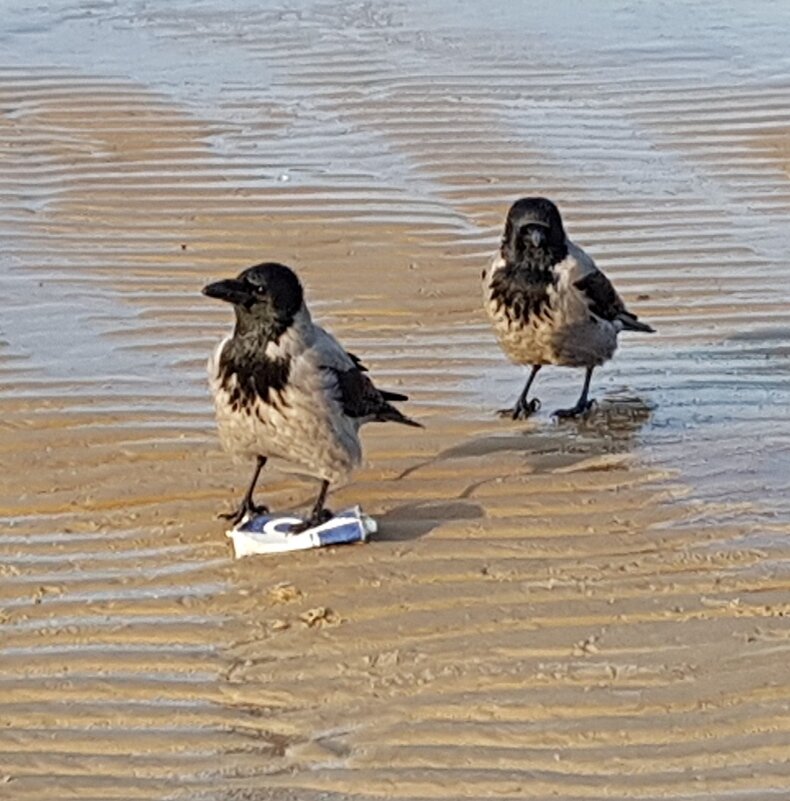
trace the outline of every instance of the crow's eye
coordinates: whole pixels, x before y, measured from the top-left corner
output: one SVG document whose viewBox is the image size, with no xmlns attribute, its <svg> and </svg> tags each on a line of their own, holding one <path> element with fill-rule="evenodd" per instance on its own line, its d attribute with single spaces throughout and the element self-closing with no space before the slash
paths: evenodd
<svg viewBox="0 0 790 801">
<path fill-rule="evenodd" d="M 260 285 L 254 285 L 253 290 L 254 294 L 258 297 L 264 297 L 267 293 L 267 287 Z"/>
</svg>

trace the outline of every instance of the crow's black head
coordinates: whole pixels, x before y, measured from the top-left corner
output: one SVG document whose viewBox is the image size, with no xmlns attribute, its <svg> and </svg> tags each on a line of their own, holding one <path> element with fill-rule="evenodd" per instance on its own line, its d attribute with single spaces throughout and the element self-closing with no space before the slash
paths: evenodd
<svg viewBox="0 0 790 801">
<path fill-rule="evenodd" d="M 237 320 L 237 333 L 243 334 L 249 331 L 257 331 L 268 336 L 276 337 L 292 324 L 295 316 L 302 307 L 304 298 L 302 286 L 294 272 L 287 266 L 272 262 L 265 262 L 246 269 L 235 278 L 218 281 L 205 286 L 202 291 L 207 296 L 234 304 Z"/>
<path fill-rule="evenodd" d="M 507 264 L 524 266 L 544 270 L 562 261 L 567 255 L 567 241 L 560 214 L 555 204 L 546 198 L 521 198 L 511 206 L 507 216 L 501 246 L 501 253 Z"/>
</svg>

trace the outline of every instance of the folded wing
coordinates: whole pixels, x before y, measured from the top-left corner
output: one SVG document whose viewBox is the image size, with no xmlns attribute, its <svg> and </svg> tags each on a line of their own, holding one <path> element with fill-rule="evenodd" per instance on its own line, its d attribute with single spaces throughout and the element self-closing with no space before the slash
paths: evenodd
<svg viewBox="0 0 790 801">
<path fill-rule="evenodd" d="M 349 417 L 357 419 L 362 423 L 374 421 L 383 422 L 394 422 L 416 427 L 423 427 L 418 423 L 403 414 L 389 402 L 408 400 L 408 396 L 401 394 L 378 389 L 367 374 L 367 370 L 358 357 L 345 351 L 336 339 L 322 328 L 316 326 L 316 338 L 314 346 L 320 355 L 321 368 L 331 372 L 336 381 L 337 393 L 345 414 Z"/>
<path fill-rule="evenodd" d="M 591 312 L 600 318 L 612 322 L 619 322 L 623 329 L 652 333 L 654 329 L 649 325 L 638 320 L 637 316 L 627 310 L 622 300 L 607 277 L 599 269 L 594 269 L 575 282 L 574 286 L 584 294 Z"/>
</svg>

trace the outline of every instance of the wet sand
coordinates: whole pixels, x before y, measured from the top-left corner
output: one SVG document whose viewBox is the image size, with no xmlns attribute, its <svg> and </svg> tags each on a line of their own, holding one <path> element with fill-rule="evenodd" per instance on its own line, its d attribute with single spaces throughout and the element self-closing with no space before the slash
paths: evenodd
<svg viewBox="0 0 790 801">
<path fill-rule="evenodd" d="M 29 801 L 47 798 L 228 801 L 378 799 L 781 799 L 790 791 L 788 400 L 790 382 L 788 101 L 785 11 L 767 3 L 712 11 L 608 2 L 595 13 L 566 3 L 538 12 L 507 3 L 501 16 L 437 1 L 424 4 L 309 4 L 261 11 L 258 4 L 57 4 L 9 12 L 0 29 L 8 60 L 0 66 L 0 294 L 0 454 L 0 798 Z M 367 427 L 365 467 L 330 503 L 360 502 L 381 524 L 371 544 L 234 562 L 215 513 L 235 501 L 249 475 L 218 450 L 205 383 L 204 358 L 230 324 L 228 310 L 199 296 L 202 284 L 268 257 L 294 265 L 305 281 L 314 314 L 367 362 L 380 384 L 408 392 L 425 432 Z M 657 336 L 623 335 L 619 354 L 593 380 L 600 408 L 588 422 L 556 425 L 549 411 L 576 398 L 582 376 L 558 369 L 540 374 L 541 413 L 527 423 L 505 424 L 492 414 L 518 393 L 524 372 L 503 360 L 480 309 L 479 276 L 513 198 L 538 191 L 559 201 L 570 235 L 590 252 Z M 265 481 L 267 500 L 278 509 L 306 507 L 314 488 L 273 473 Z M 573 11 L 578 26 L 565 32 L 561 17 Z"/>
</svg>

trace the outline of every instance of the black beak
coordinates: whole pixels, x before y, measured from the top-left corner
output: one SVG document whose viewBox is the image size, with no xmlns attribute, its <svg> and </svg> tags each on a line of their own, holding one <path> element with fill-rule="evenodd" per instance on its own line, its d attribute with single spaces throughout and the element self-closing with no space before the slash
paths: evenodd
<svg viewBox="0 0 790 801">
<path fill-rule="evenodd" d="M 529 236 L 532 243 L 535 248 L 540 248 L 544 244 L 545 240 L 545 232 L 540 228 L 534 227 L 531 228 Z"/>
<path fill-rule="evenodd" d="M 209 284 L 201 290 L 204 295 L 238 305 L 248 304 L 253 298 L 247 286 L 244 282 L 237 279 L 226 279 Z"/>
</svg>

